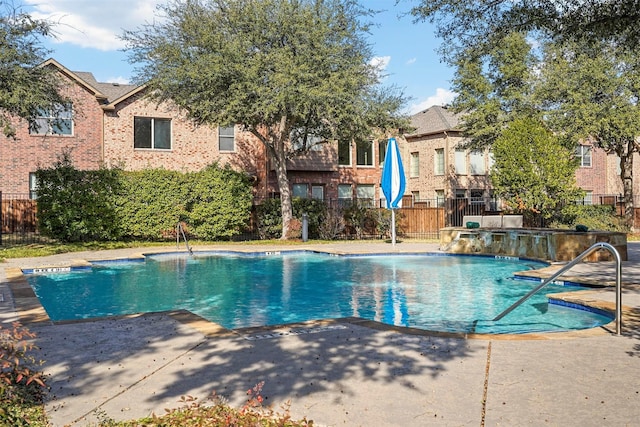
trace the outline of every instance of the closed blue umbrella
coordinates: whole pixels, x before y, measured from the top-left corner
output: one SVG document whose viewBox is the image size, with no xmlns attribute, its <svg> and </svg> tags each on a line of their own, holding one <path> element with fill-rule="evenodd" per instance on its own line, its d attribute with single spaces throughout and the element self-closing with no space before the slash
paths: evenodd
<svg viewBox="0 0 640 427">
<path fill-rule="evenodd" d="M 386 208 L 391 209 L 392 215 L 391 223 L 392 235 L 392 244 L 395 245 L 396 241 L 395 218 L 395 209 L 402 207 L 402 199 L 406 185 L 406 181 L 400 153 L 397 142 L 395 138 L 389 138 L 383 167 L 381 187 L 386 201 Z"/>
</svg>

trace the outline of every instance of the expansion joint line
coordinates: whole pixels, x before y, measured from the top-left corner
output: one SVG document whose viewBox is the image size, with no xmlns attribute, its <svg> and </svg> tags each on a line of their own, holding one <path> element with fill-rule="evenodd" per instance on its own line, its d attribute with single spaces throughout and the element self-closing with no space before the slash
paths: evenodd
<svg viewBox="0 0 640 427">
<path fill-rule="evenodd" d="M 83 420 L 90 415 L 99 411 L 106 404 L 132 389 L 139 384 L 151 377 L 179 359 L 198 348 L 208 340 L 205 338 L 192 347 L 188 349 L 184 352 L 169 360 L 148 374 L 137 380 L 114 395 L 108 398 L 91 410 L 80 416 L 67 425 L 70 426 L 75 424 Z"/>
<path fill-rule="evenodd" d="M 484 427 L 485 425 L 486 406 L 487 400 L 488 385 L 490 368 L 491 356 L 491 346 L 493 342 L 489 341 L 487 351 L 487 356 L 485 370 L 485 377 L 484 381 L 482 401 L 481 418 L 480 427 Z"/>
</svg>

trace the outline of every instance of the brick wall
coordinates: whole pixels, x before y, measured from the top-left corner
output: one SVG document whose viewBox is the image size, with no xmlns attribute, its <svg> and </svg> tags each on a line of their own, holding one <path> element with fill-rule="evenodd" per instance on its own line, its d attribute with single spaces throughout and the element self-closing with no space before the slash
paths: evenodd
<svg viewBox="0 0 640 427">
<path fill-rule="evenodd" d="M 64 82 L 62 92 L 73 100 L 73 134 L 69 136 L 55 135 L 30 135 L 28 123 L 21 119 L 16 119 L 12 122 L 16 130 L 16 139 L 0 135 L 0 191 L 7 193 L 27 193 L 29 189 L 29 173 L 34 172 L 40 167 L 45 168 L 51 167 L 65 151 L 69 153 L 75 167 L 79 169 L 96 169 L 100 166 L 102 159 L 101 143 L 102 139 L 102 110 L 94 95 L 78 84 L 61 74 Z"/>
</svg>

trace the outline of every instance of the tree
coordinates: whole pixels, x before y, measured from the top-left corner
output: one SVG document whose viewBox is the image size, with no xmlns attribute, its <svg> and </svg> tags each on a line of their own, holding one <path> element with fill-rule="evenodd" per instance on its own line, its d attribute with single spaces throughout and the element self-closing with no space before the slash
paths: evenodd
<svg viewBox="0 0 640 427">
<path fill-rule="evenodd" d="M 12 125 L 12 118 L 18 117 L 31 121 L 35 118 L 39 109 L 64 104 L 66 101 L 59 91 L 59 83 L 55 75 L 49 68 L 40 66 L 48 52 L 41 44 L 41 40 L 51 34 L 51 25 L 46 21 L 33 19 L 30 15 L 23 13 L 12 7 L 11 3 L 0 1 L 0 126 L 5 136 L 15 136 L 15 131 Z"/>
<path fill-rule="evenodd" d="M 560 211 L 566 201 L 572 201 L 581 197 L 582 191 L 576 187 L 575 172 L 577 165 L 571 151 L 562 145 L 559 137 L 553 134 L 540 120 L 532 118 L 518 118 L 509 124 L 503 133 L 496 140 L 493 146 L 493 153 L 495 162 L 490 175 L 495 191 L 512 209 L 530 214 L 539 215 L 548 220 Z"/>
<path fill-rule="evenodd" d="M 502 44 L 493 48 L 485 54 L 471 51 L 465 52 L 458 56 L 455 63 L 456 70 L 451 88 L 458 94 L 452 103 L 453 110 L 458 113 L 462 113 L 461 122 L 469 141 L 466 145 L 472 148 L 479 148 L 490 146 L 503 131 L 506 125 L 518 117 L 535 115 L 535 108 L 532 104 L 532 85 L 536 60 L 523 34 L 515 32 L 506 36 Z"/>
<path fill-rule="evenodd" d="M 633 201 L 633 154 L 639 152 L 640 118 L 640 57 L 636 52 L 624 49 L 611 42 L 547 44 L 540 74 L 541 78 L 538 96 L 543 107 L 550 126 L 577 144 L 581 140 L 590 142 L 610 153 L 615 153 L 620 160 L 620 176 L 623 186 L 626 219 L 629 226 L 633 225 L 634 216 Z"/>
<path fill-rule="evenodd" d="M 514 31 L 530 33 L 535 32 L 542 32 L 555 39 L 592 40 L 608 39 L 633 50 L 640 41 L 640 0 L 498 0 L 488 1 L 466 0 L 420 0 L 419 4 L 411 9 L 411 13 L 418 19 L 424 19 L 436 24 L 438 35 L 444 39 L 443 51 L 452 52 L 467 50 L 471 47 L 487 51 L 489 46 L 496 46 L 507 35 Z"/>
<path fill-rule="evenodd" d="M 372 54 L 364 36 L 367 30 L 366 21 L 373 13 L 360 7 L 356 0 L 175 0 L 160 8 L 164 15 L 162 19 L 124 34 L 132 63 L 139 64 L 137 79 L 147 83 L 149 96 L 159 101 L 170 101 L 186 112 L 188 117 L 196 122 L 214 125 L 239 124 L 263 143 L 274 166 L 280 193 L 283 228 L 281 237 L 286 238 L 292 215 L 292 208 L 286 160 L 320 141 L 345 139 L 370 138 L 373 128 L 398 129 L 403 122 L 398 112 L 404 102 L 403 96 L 395 89 L 383 90 L 379 87 L 380 73 L 371 63 Z"/>
</svg>

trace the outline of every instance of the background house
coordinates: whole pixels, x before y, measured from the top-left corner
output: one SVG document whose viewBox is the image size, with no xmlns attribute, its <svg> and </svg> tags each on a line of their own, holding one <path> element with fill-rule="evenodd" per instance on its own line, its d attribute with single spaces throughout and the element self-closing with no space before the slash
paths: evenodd
<svg viewBox="0 0 640 427">
<path fill-rule="evenodd" d="M 477 206 L 485 210 L 495 210 L 501 208 L 499 200 L 494 196 L 489 177 L 492 161 L 491 153 L 488 149 L 477 151 L 463 149 L 464 138 L 459 123 L 460 116 L 441 106 L 433 106 L 412 116 L 411 123 L 415 130 L 410 134 L 405 135 L 406 141 L 402 147 L 402 151 L 407 179 L 406 193 L 410 193 L 414 201 L 430 204 L 443 204 L 445 200 L 464 201 L 465 207 Z M 576 156 L 581 163 L 576 172 L 576 182 L 586 193 L 583 204 L 612 204 L 619 201 L 622 186 L 619 176 L 619 158 L 614 154 L 609 154 L 587 142 L 577 147 Z M 640 167 L 636 154 L 634 172 L 635 179 L 639 179 Z"/>
<path fill-rule="evenodd" d="M 35 196 L 36 185 L 33 173 L 40 167 L 51 167 L 64 152 L 69 155 L 75 167 L 79 169 L 96 169 L 102 166 L 136 170 L 151 168 L 161 168 L 186 172 L 199 170 L 215 162 L 244 171 L 254 178 L 254 193 L 258 200 L 278 195 L 277 182 L 263 145 L 250 133 L 242 131 L 239 125 L 217 126 L 196 125 L 169 103 L 157 103 L 144 97 L 145 86 L 97 82 L 92 73 L 71 71 L 51 58 L 42 65 L 52 67 L 61 75 L 64 93 L 73 102 L 55 111 L 44 111 L 33 127 L 24 120 L 15 119 L 16 139 L 4 137 L 0 140 L 0 192 Z M 317 145 L 303 155 L 290 159 L 288 164 L 291 189 L 294 196 L 315 198 L 331 201 L 356 197 L 373 202 L 379 195 L 381 168 L 380 146 L 374 142 L 360 144 L 335 142 Z"/>
</svg>

